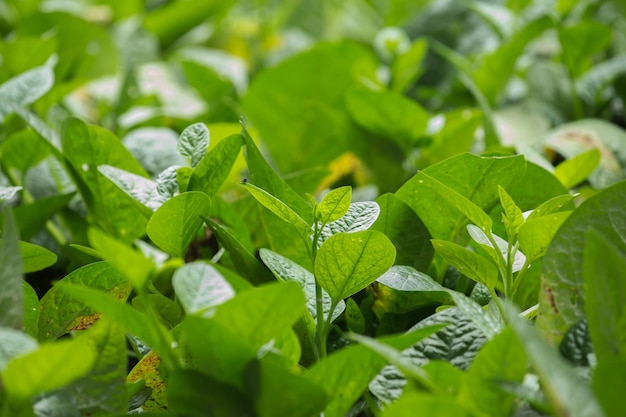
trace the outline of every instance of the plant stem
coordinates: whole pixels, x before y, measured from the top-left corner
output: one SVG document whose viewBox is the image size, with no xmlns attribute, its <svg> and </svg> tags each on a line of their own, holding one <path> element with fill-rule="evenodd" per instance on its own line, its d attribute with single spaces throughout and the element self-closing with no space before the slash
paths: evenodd
<svg viewBox="0 0 626 417">
<path fill-rule="evenodd" d="M 326 338 L 325 336 L 326 330 L 323 307 L 323 296 L 322 289 L 317 279 L 315 279 L 316 299 L 316 332 L 315 336 L 316 346 L 316 356 L 318 360 L 326 357 Z M 320 231 L 319 225 L 316 220 L 314 223 L 314 229 L 313 240 L 311 250 L 311 260 L 314 268 L 316 255 L 317 254 Z"/>
</svg>

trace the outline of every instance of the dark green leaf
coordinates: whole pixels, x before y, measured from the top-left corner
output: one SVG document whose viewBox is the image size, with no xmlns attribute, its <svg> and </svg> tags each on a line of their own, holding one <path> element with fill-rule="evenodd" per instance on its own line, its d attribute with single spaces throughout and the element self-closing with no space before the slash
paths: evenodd
<svg viewBox="0 0 626 417">
<path fill-rule="evenodd" d="M 588 229 L 585 238 L 583 269 L 585 298 L 585 309 L 589 326 L 589 330 L 598 362 L 614 359 L 626 360 L 626 254 L 620 251 L 617 246 L 594 229 Z"/>
<path fill-rule="evenodd" d="M 434 253 L 430 239 L 430 235 L 425 226 L 409 206 L 393 194 L 384 194 L 376 199 L 380 209 L 380 214 L 370 229 L 380 231 L 386 234 L 392 242 L 396 248 L 396 265 L 404 265 L 411 266 L 418 270 L 426 270 L 430 264 Z"/>
<path fill-rule="evenodd" d="M 39 330 L 38 339 L 42 341 L 49 341 L 54 340 L 63 335 L 72 322 L 83 315 L 89 314 L 86 303 L 79 302 L 54 286 L 41 299 L 41 311 L 39 319 Z M 129 295 L 132 288 L 125 277 L 107 262 L 96 262 L 77 269 L 65 277 L 61 282 L 79 284 L 105 291 L 113 295 L 119 300 L 124 301 Z"/>
<path fill-rule="evenodd" d="M 587 230 L 592 228 L 598 231 L 622 253 L 626 253 L 626 219 L 621 214 L 626 204 L 626 182 L 621 182 L 605 189 L 581 204 L 565 221 L 550 243 L 542 262 L 542 285 L 539 302 L 539 314 L 537 320 L 537 325 L 552 344 L 558 344 L 567 330 L 584 317 L 584 254 Z"/>
<path fill-rule="evenodd" d="M 589 386 L 558 354 L 540 335 L 535 328 L 518 315 L 518 310 L 507 304 L 506 314 L 508 321 L 524 348 L 532 365 L 539 376 L 547 396 L 553 406 L 563 415 L 568 415 L 574 417 L 601 417 L 605 415 L 593 394 Z"/>
<path fill-rule="evenodd" d="M 7 327 L 20 328 L 22 325 L 24 310 L 23 304 L 24 302 L 23 289 L 23 270 L 18 233 L 16 224 L 11 210 L 6 206 L 3 211 L 2 236 L 0 240 L 0 284 L 3 288 L 0 292 L 0 327 Z"/>
<path fill-rule="evenodd" d="M 318 385 L 306 378 L 292 373 L 278 366 L 265 357 L 251 362 L 245 371 L 246 391 L 253 399 L 255 409 L 259 417 L 309 417 L 317 414 L 323 410 L 330 396 Z"/>
</svg>

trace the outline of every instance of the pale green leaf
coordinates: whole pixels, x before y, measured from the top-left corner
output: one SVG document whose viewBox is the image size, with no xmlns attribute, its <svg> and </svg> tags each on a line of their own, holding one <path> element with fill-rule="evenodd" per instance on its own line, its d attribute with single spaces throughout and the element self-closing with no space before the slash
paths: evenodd
<svg viewBox="0 0 626 417">
<path fill-rule="evenodd" d="M 599 150 L 594 148 L 588 150 L 562 162 L 555 168 L 554 173 L 555 177 L 568 189 L 572 188 L 587 179 L 600 163 L 601 159 L 601 154 Z"/>
<path fill-rule="evenodd" d="M 172 278 L 172 284 L 178 300 L 187 314 L 191 314 L 202 313 L 227 301 L 235 296 L 235 291 L 225 278 L 214 268 L 209 264 L 202 262 L 194 262 L 183 266 L 177 269 Z"/>
<path fill-rule="evenodd" d="M 177 146 L 177 150 L 179 154 L 187 158 L 190 162 L 191 166 L 195 168 L 206 154 L 208 150 L 210 139 L 210 133 L 205 124 L 203 123 L 196 123 L 185 128 L 178 139 Z"/>
<path fill-rule="evenodd" d="M 131 247 L 113 238 L 96 228 L 90 228 L 88 231 L 89 240 L 93 248 L 100 252 L 103 258 L 108 261 L 123 275 L 128 279 L 135 289 L 140 291 L 144 289 L 154 270 L 155 266 L 152 261 L 144 256 L 142 252 Z"/>
<path fill-rule="evenodd" d="M 29 273 L 39 271 L 49 267 L 55 264 L 57 260 L 57 255 L 44 247 L 26 242 L 20 241 L 19 243 L 23 264 L 23 273 Z"/>
<path fill-rule="evenodd" d="M 367 230 L 374 224 L 380 212 L 380 206 L 375 202 L 368 201 L 364 202 L 355 202 L 350 205 L 345 215 L 336 221 L 326 224 L 322 229 L 318 243 L 319 246 L 327 239 L 334 234 L 339 233 L 347 233 Z"/>
<path fill-rule="evenodd" d="M 65 340 L 42 345 L 38 349 L 16 358 L 9 362 L 2 373 L 2 378 L 5 389 L 9 395 L 19 398 L 31 398 L 46 392 L 61 388 L 85 375 L 93 366 L 97 358 L 96 349 L 84 338 L 78 338 L 73 340 Z"/>
<path fill-rule="evenodd" d="M 150 179 L 117 168 L 109 165 L 98 166 L 98 171 L 115 184 L 128 195 L 143 205 L 150 209 L 149 216 L 152 211 L 156 211 L 166 200 L 157 190 L 157 183 Z"/>
<path fill-rule="evenodd" d="M 20 252 L 20 248 L 18 232 L 12 212 L 8 207 L 4 207 L 3 211 L 2 238 L 0 241 L 0 284 L 2 291 L 0 291 L 0 327 L 7 327 L 20 328 L 23 320 L 23 266 Z"/>
<path fill-rule="evenodd" d="M 503 216 L 503 220 L 509 241 L 514 241 L 520 228 L 524 222 L 523 214 L 521 210 L 510 196 L 505 189 L 498 185 L 498 191 L 500 198 L 500 202 L 504 211 Z"/>
<path fill-rule="evenodd" d="M 303 235 L 309 235 L 310 227 L 302 217 L 301 217 L 286 204 L 266 191 L 250 183 L 243 183 L 244 186 L 253 197 L 263 206 L 283 220 L 293 226 Z"/>
</svg>

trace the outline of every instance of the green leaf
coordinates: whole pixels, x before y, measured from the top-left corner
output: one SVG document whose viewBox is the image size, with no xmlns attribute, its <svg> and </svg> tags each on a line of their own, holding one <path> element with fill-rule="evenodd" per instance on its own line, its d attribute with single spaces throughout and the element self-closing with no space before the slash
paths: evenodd
<svg viewBox="0 0 626 417">
<path fill-rule="evenodd" d="M 530 361 L 540 379 L 545 392 L 552 405 L 563 415 L 575 417 L 601 417 L 605 415 L 593 394 L 587 382 L 582 379 L 558 354 L 540 335 L 536 329 L 519 316 L 517 309 L 507 303 L 506 314 L 507 320 L 523 346 Z"/>
<path fill-rule="evenodd" d="M 391 67 L 391 90 L 396 93 L 404 93 L 419 77 L 423 70 L 422 62 L 426 55 L 427 49 L 427 43 L 425 39 L 416 39 L 406 51 L 397 56 L 393 61 Z"/>
<path fill-rule="evenodd" d="M 165 384 L 165 380 L 170 368 L 166 368 L 162 362 L 160 357 L 153 351 L 147 352 L 131 370 L 126 379 L 129 384 L 142 384 L 147 393 L 142 395 L 144 401 L 140 404 L 142 410 L 149 412 L 160 411 L 168 407 L 167 388 Z"/>
<path fill-rule="evenodd" d="M 350 206 L 352 195 L 352 189 L 348 186 L 344 186 L 333 190 L 326 194 L 317 207 L 317 220 L 321 222 L 324 225 L 337 220 L 344 216 L 348 210 Z"/>
<path fill-rule="evenodd" d="M 23 324 L 24 332 L 30 336 L 37 337 L 38 331 L 38 324 L 40 313 L 40 305 L 38 296 L 32 286 L 23 280 L 24 313 Z"/>
<path fill-rule="evenodd" d="M 285 257 L 268 249 L 262 248 L 258 253 L 265 264 L 280 281 L 294 281 L 299 284 L 304 292 L 306 301 L 306 307 L 313 318 L 317 321 L 316 291 L 315 278 L 312 273 L 296 263 Z M 332 300 L 326 291 L 322 289 L 322 300 L 324 316 L 324 321 L 328 320 L 328 316 L 332 305 Z M 342 314 L 345 309 L 345 301 L 340 301 L 336 306 L 332 314 L 331 322 L 335 320 Z"/>
<path fill-rule="evenodd" d="M 245 340 L 233 329 L 227 324 L 223 324 L 215 320 L 191 316 L 187 316 L 181 324 L 174 329 L 175 335 L 181 350 L 182 357 L 195 368 L 211 378 L 228 384 L 243 390 L 243 376 L 246 365 L 256 357 L 256 350 L 247 344 Z"/>
<path fill-rule="evenodd" d="M 431 417 L 464 417 L 472 415 L 456 402 L 449 400 L 451 398 L 430 396 L 421 392 L 411 391 L 396 402 L 387 407 L 381 415 L 383 417 L 411 417 L 415 415 L 415 410 L 420 410 L 420 412 Z"/>
<path fill-rule="evenodd" d="M 169 374 L 166 382 L 167 388 L 168 409 L 179 415 L 190 417 L 204 417 L 208 415 L 219 416 L 251 416 L 253 412 L 249 399 L 237 389 L 210 378 L 204 374 L 192 369 L 177 369 Z M 200 391 L 198 387 L 204 387 Z"/>
<path fill-rule="evenodd" d="M 179 137 L 177 143 L 177 150 L 180 155 L 185 157 L 190 161 L 191 167 L 195 168 L 206 154 L 208 150 L 210 139 L 210 133 L 205 124 L 203 123 L 196 123 L 185 128 Z"/>
<path fill-rule="evenodd" d="M 183 312 L 179 304 L 175 301 L 161 294 L 142 294 L 132 298 L 132 305 L 139 310 L 153 316 L 157 316 L 167 326 L 171 328 L 177 325 L 182 320 Z"/>
<path fill-rule="evenodd" d="M 0 202 L 14 198 L 17 193 L 23 189 L 23 187 L 19 186 L 9 186 L 11 187 L 0 186 Z"/>
<path fill-rule="evenodd" d="M 198 192 L 187 192 L 174 197 L 165 202 L 153 215 L 147 225 L 147 233 L 151 240 L 161 249 L 177 257 L 184 257 L 185 252 L 197 233 L 203 222 L 202 216 L 207 216 L 209 211 L 210 200 L 204 193 Z"/>
<path fill-rule="evenodd" d="M 462 381 L 458 396 L 459 402 L 485 415 L 496 417 L 505 417 L 510 415 L 515 396 L 500 389 L 498 381 L 505 381 L 509 383 L 521 383 L 526 372 L 526 357 L 522 346 L 510 328 L 498 334 L 483 347 L 479 352 Z"/>
<path fill-rule="evenodd" d="M 7 364 L 14 358 L 26 354 L 35 350 L 38 348 L 38 344 L 36 340 L 21 331 L 4 327 L 0 327 L 0 373 L 3 372 Z"/>
<path fill-rule="evenodd" d="M 127 370 L 126 364 L 127 358 L 125 333 L 121 327 L 105 319 L 101 319 L 78 338 L 93 346 L 97 351 L 97 355 L 88 374 L 74 382 L 68 390 L 72 397 L 74 406 L 79 408 L 84 413 L 124 413 L 127 408 L 127 391 L 124 382 Z"/>
<path fill-rule="evenodd" d="M 366 323 L 365 318 L 362 312 L 357 304 L 353 298 L 348 298 L 346 305 L 346 324 L 349 331 L 356 333 L 361 333 L 365 332 L 366 328 Z"/>
<path fill-rule="evenodd" d="M 607 360 L 599 363 L 594 370 L 593 381 L 593 389 L 596 396 L 600 402 L 604 410 L 607 417 L 619 417 L 623 412 L 623 392 L 620 388 L 626 384 L 626 360 Z"/>
<path fill-rule="evenodd" d="M 54 78 L 53 65 L 46 64 L 42 66 L 26 71 L 0 85 L 0 122 L 1 124 L 6 116 L 14 112 L 15 107 L 24 107 L 30 105 L 41 97 L 53 87 L 54 83 Z"/>
<path fill-rule="evenodd" d="M 98 171 L 117 186 L 129 196 L 150 210 L 141 210 L 148 219 L 166 200 L 166 198 L 159 193 L 157 189 L 157 182 L 151 180 L 142 176 L 130 173 L 112 166 L 106 165 L 98 166 Z"/>
<path fill-rule="evenodd" d="M 156 182 L 156 190 L 161 197 L 168 199 L 179 193 L 180 189 L 178 179 L 178 167 L 174 166 L 171 166 L 162 171 L 158 176 Z"/>
<path fill-rule="evenodd" d="M 432 360 L 441 360 L 446 361 L 463 370 L 468 368 L 487 339 L 481 330 L 457 307 L 452 307 L 434 314 L 415 325 L 409 331 L 425 328 L 438 324 L 449 324 L 431 336 L 402 351 L 403 357 L 407 359 L 415 366 L 421 366 Z M 395 366 L 386 366 L 376 378 L 369 385 L 370 390 L 376 397 L 384 402 L 389 402 L 399 398 L 406 383 L 406 378 Z"/>
<path fill-rule="evenodd" d="M 292 189 L 272 168 L 265 159 L 257 147 L 244 125 L 242 128 L 242 135 L 244 139 L 245 147 L 245 154 L 250 174 L 250 181 L 285 204 L 301 217 L 308 224 L 312 224 L 313 220 L 311 214 L 311 209 L 307 202 Z M 291 156 L 296 155 L 303 151 L 301 149 L 296 153 Z M 297 168 L 302 170 L 302 165 Z M 293 137 L 292 132 L 288 136 Z M 279 146 L 284 147 L 285 143 Z M 266 102 L 263 106 L 267 106 Z"/>
<path fill-rule="evenodd" d="M 567 359 L 573 364 L 577 366 L 584 367 L 590 366 L 590 360 L 594 354 L 594 348 L 591 339 L 587 319 L 583 319 L 569 329 L 562 339 L 559 347 L 559 351 L 563 357 Z"/>
<path fill-rule="evenodd" d="M 585 119 L 563 124 L 549 132 L 544 142 L 544 147 L 553 151 L 567 159 L 571 159 L 580 154 L 591 149 L 596 148 L 600 151 L 601 159 L 595 170 L 588 175 L 587 180 L 595 189 L 602 189 L 626 178 L 624 168 L 626 161 L 626 156 L 623 151 L 626 140 L 626 131 L 613 123 L 598 119 Z"/>
<path fill-rule="evenodd" d="M 528 43 L 540 36 L 543 32 L 552 26 L 552 21 L 547 17 L 542 17 L 530 22 L 520 30 L 516 31 L 509 39 L 499 44 L 497 48 L 483 57 L 473 71 L 471 75 L 477 86 L 487 99 L 489 103 L 494 104 L 505 89 L 505 87 L 514 71 L 517 60 L 523 53 Z"/>
<path fill-rule="evenodd" d="M 608 360 L 626 360 L 626 255 L 614 244 L 604 236 L 594 229 L 590 229 L 586 232 L 583 264 L 584 288 L 586 296 L 585 307 L 590 332 L 595 354 L 599 363 Z"/>
<path fill-rule="evenodd" d="M 393 265 L 395 258 L 395 247 L 384 234 L 376 231 L 361 231 L 352 233 L 339 233 L 328 238 L 320 248 L 315 261 L 315 276 L 319 283 L 328 293 L 335 304 L 368 286 Z"/>
<path fill-rule="evenodd" d="M 346 95 L 346 104 L 351 117 L 364 129 L 376 135 L 393 141 L 402 149 L 408 152 L 412 148 L 419 137 L 425 133 L 429 116 L 427 112 L 416 102 L 396 93 L 361 90 L 354 90 Z"/>
<path fill-rule="evenodd" d="M 356 135 L 348 113 L 345 109 L 345 96 L 347 92 L 362 85 L 362 78 L 367 77 L 372 79 L 378 63 L 370 49 L 353 42 L 320 43 L 305 51 L 294 55 L 261 73 L 254 79 L 242 103 L 244 113 L 258 130 L 280 171 L 289 173 L 313 166 L 325 165 L 350 149 L 349 139 Z M 252 176 L 251 181 L 279 198 L 293 208 L 298 214 L 303 215 L 292 203 L 260 181 Z"/>
<path fill-rule="evenodd" d="M 469 213 L 474 219 L 470 218 L 471 222 L 481 227 L 485 226 L 487 231 L 492 229 L 486 225 L 491 224 L 476 207 L 485 212 L 491 211 L 499 201 L 497 184 L 506 189 L 524 174 L 526 163 L 522 156 L 505 157 L 480 157 L 469 154 L 462 154 L 428 167 L 410 179 L 396 192 L 397 196 L 410 206 L 424 223 L 434 238 L 454 241 L 458 243 L 464 243 L 460 235 Z M 424 174 L 432 178 L 435 182 L 428 179 Z M 467 205 L 469 199 L 474 205 Z M 463 214 L 462 209 L 468 212 Z"/>
<path fill-rule="evenodd" d="M 27 273 L 39 271 L 49 267 L 55 264 L 57 260 L 57 255 L 45 248 L 31 243 L 19 241 L 19 243 L 23 264 L 23 272 Z"/>
<path fill-rule="evenodd" d="M 54 340 L 63 335 L 68 327 L 78 318 L 89 313 L 86 303 L 80 302 L 68 296 L 55 285 L 40 300 L 41 309 L 38 330 L 38 340 L 43 341 Z M 107 292 L 113 295 L 120 301 L 125 301 L 132 289 L 126 278 L 108 262 L 96 262 L 77 269 L 62 279 L 62 283 L 69 283 L 80 284 Z"/>
<path fill-rule="evenodd" d="M 217 307 L 212 319 L 226 326 L 248 344 L 253 349 L 258 349 L 265 343 L 289 330 L 304 311 L 304 296 L 299 284 L 292 282 L 269 284 L 242 292 L 232 299 Z"/>
<path fill-rule="evenodd" d="M 498 269 L 492 262 L 480 255 L 464 247 L 448 241 L 433 239 L 433 246 L 437 254 L 441 256 L 464 275 L 485 286 L 490 289 L 494 289 L 498 281 Z"/>
<path fill-rule="evenodd" d="M 170 338 L 165 328 L 154 318 L 130 306 L 111 297 L 106 293 L 84 286 L 62 282 L 57 284 L 62 292 L 90 306 L 97 311 L 101 312 L 108 318 L 121 326 L 127 331 L 137 336 L 158 353 L 164 361 L 169 360 L 168 365 L 173 365 L 170 344 L 167 339 Z"/>
<path fill-rule="evenodd" d="M 240 134 L 235 134 L 227 137 L 219 142 L 200 162 L 196 167 L 191 176 L 187 189 L 190 191 L 202 191 L 210 197 L 216 194 L 228 176 L 237 158 L 244 143 L 243 138 Z"/>
<path fill-rule="evenodd" d="M 396 248 L 397 253 L 395 264 L 411 266 L 418 270 L 426 270 L 431 263 L 434 252 L 430 240 L 431 236 L 423 223 L 411 209 L 409 206 L 393 194 L 385 194 L 378 197 L 376 201 L 380 208 L 380 214 L 374 223 L 371 227 L 372 230 L 377 230 L 384 233 L 392 242 Z"/>
<path fill-rule="evenodd" d="M 228 251 L 233 261 L 235 269 L 244 277 L 252 283 L 259 284 L 264 282 L 273 281 L 272 275 L 254 255 L 241 243 L 237 239 L 228 229 L 220 225 L 208 218 L 204 217 L 203 220 L 209 228 L 216 236 L 221 245 Z"/>
<path fill-rule="evenodd" d="M 365 202 L 357 202 L 350 204 L 348 210 L 344 216 L 333 222 L 326 224 L 321 231 L 318 243 L 320 245 L 331 236 L 337 233 L 348 233 L 362 231 L 369 229 L 377 219 L 380 212 L 380 208 L 376 202 L 367 201 Z"/>
<path fill-rule="evenodd" d="M 146 219 L 134 202 L 127 198 L 124 192 L 112 182 L 108 180 L 97 170 L 100 165 L 109 165 L 136 175 L 146 176 L 145 172 L 141 166 L 124 146 L 121 141 L 110 132 L 100 127 L 88 125 L 78 119 L 70 118 L 63 123 L 62 142 L 64 155 L 69 165 L 72 176 L 88 209 L 91 220 L 101 229 L 114 237 L 128 243 L 145 234 Z"/>
<path fill-rule="evenodd" d="M 559 212 L 533 219 L 530 219 L 520 228 L 518 238 L 521 248 L 526 256 L 528 263 L 532 262 L 541 257 L 545 254 L 548 247 L 554 236 L 572 212 Z"/>
<path fill-rule="evenodd" d="M 392 267 L 377 279 L 377 283 L 383 284 L 378 286 L 375 307 L 379 307 L 390 313 L 400 314 L 408 312 L 422 306 L 426 306 L 442 304 L 451 304 L 453 301 L 446 289 L 429 276 L 408 266 L 397 266 Z"/>
<path fill-rule="evenodd" d="M 2 288 L 0 292 L 0 327 L 7 327 L 20 328 L 23 320 L 23 277 L 23 270 L 18 233 L 12 211 L 8 207 L 4 207 L 3 212 L 2 237 L 0 241 L 0 284 Z"/>
<path fill-rule="evenodd" d="M 596 230 L 617 247 L 620 252 L 626 253 L 626 244 L 623 237 L 626 233 L 626 223 L 621 214 L 626 204 L 626 182 L 621 182 L 605 189 L 583 202 L 565 221 L 554 236 L 542 260 L 542 282 L 539 300 L 539 313 L 537 319 L 537 325 L 552 344 L 558 344 L 567 330 L 585 317 L 584 310 L 584 253 L 586 232 L 591 228 Z"/>
<path fill-rule="evenodd" d="M 56 213 L 66 206 L 77 193 L 72 192 L 71 193 L 56 195 L 39 199 L 29 204 L 21 204 L 13 209 L 15 217 L 20 233 L 21 239 L 28 241 L 45 226 L 46 222 Z"/>
<path fill-rule="evenodd" d="M 610 28 L 598 22 L 591 20 L 585 20 L 572 25 L 563 25 L 558 28 L 559 39 L 563 48 L 563 59 L 572 77 L 576 79 L 594 64 L 592 60 L 593 55 L 602 51 L 610 45 L 612 34 Z M 593 41 L 588 37 L 593 36 Z"/>
<path fill-rule="evenodd" d="M 555 168 L 554 175 L 564 186 L 569 189 L 574 187 L 585 180 L 597 167 L 601 160 L 601 154 L 599 150 L 594 148 L 584 152 L 562 162 Z"/>
<path fill-rule="evenodd" d="M 294 374 L 270 361 L 268 356 L 251 362 L 247 367 L 245 373 L 246 387 L 245 391 L 252 397 L 255 409 L 259 417 L 309 417 L 317 414 L 323 410 L 330 397 L 321 387 L 302 376 Z M 275 400 L 280 397 L 280 401 Z"/>
<path fill-rule="evenodd" d="M 501 332 L 503 325 L 503 321 L 497 321 L 475 301 L 461 293 L 453 290 L 448 290 L 448 292 L 461 312 L 488 338 L 486 339 L 491 339 Z M 489 308 L 496 308 L 496 306 L 492 306 Z"/>
<path fill-rule="evenodd" d="M 330 397 L 330 401 L 324 411 L 325 417 L 344 417 L 350 408 L 367 388 L 368 384 L 387 363 L 386 359 L 362 345 L 352 345 L 332 353 L 326 358 L 317 362 L 305 373 L 305 377 L 324 388 Z M 385 343 L 399 349 L 404 349 L 433 334 L 437 327 L 430 326 L 399 336 L 389 337 L 381 339 L 381 343 Z M 342 372 L 336 371 L 342 368 Z"/>
<path fill-rule="evenodd" d="M 208 310 L 227 301 L 235 296 L 235 291 L 229 283 L 217 270 L 207 263 L 201 262 L 194 262 L 183 266 L 177 269 L 172 278 L 172 284 L 178 300 L 187 314 L 203 313 L 208 315 L 213 314 Z"/>
<path fill-rule="evenodd" d="M 521 226 L 523 225 L 524 221 L 523 215 L 521 209 L 517 206 L 515 202 L 506 191 L 505 189 L 498 185 L 498 191 L 500 198 L 500 202 L 504 210 L 503 217 L 503 222 L 507 233 L 508 241 L 514 241 Z"/>
<path fill-rule="evenodd" d="M 541 204 L 533 210 L 528 216 L 526 220 L 527 221 L 533 220 L 554 213 L 562 211 L 565 208 L 569 208 L 571 200 L 576 196 L 568 194 L 554 197 L 548 200 Z"/>
<path fill-rule="evenodd" d="M 152 274 L 155 268 L 154 263 L 139 251 L 109 236 L 98 229 L 90 228 L 88 231 L 89 240 L 92 246 L 123 275 L 128 279 L 135 289 L 140 291 L 144 289 Z"/>
<path fill-rule="evenodd" d="M 97 358 L 97 353 L 93 346 L 84 338 L 79 338 L 72 340 L 65 340 L 43 345 L 36 350 L 20 356 L 10 361 L 2 373 L 2 378 L 6 392 L 12 397 L 24 399 L 28 399 L 46 392 L 61 388 L 85 375 L 93 366 Z"/>
<path fill-rule="evenodd" d="M 242 184 L 257 201 L 281 219 L 295 227 L 304 237 L 310 234 L 310 227 L 308 223 L 286 204 L 266 191 L 250 183 L 244 183 Z"/>
</svg>

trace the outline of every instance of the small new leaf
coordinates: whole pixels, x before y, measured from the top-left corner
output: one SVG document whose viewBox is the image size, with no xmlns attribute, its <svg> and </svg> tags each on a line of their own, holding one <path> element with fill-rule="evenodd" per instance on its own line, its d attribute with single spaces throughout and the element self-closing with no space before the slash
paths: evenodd
<svg viewBox="0 0 626 417">
<path fill-rule="evenodd" d="M 519 229 L 524 223 L 524 219 L 521 210 L 502 186 L 498 186 L 498 190 L 501 204 L 504 210 L 502 217 L 509 241 L 513 241 L 518 233 Z"/>
<path fill-rule="evenodd" d="M 195 168 L 206 154 L 208 150 L 210 139 L 210 135 L 209 131 L 204 123 L 196 123 L 185 128 L 178 139 L 177 148 L 179 154 L 189 159 L 191 166 Z"/>
<path fill-rule="evenodd" d="M 337 220 L 344 216 L 349 209 L 352 195 L 352 189 L 348 186 L 344 186 L 331 191 L 324 196 L 317 209 L 317 218 L 323 225 Z"/>
<path fill-rule="evenodd" d="M 309 234 L 310 230 L 310 226 L 306 223 L 307 222 L 288 206 L 280 200 L 275 197 L 264 190 L 248 182 L 242 183 L 242 184 L 257 201 L 273 213 L 285 221 L 297 228 L 301 234 Z"/>
</svg>

